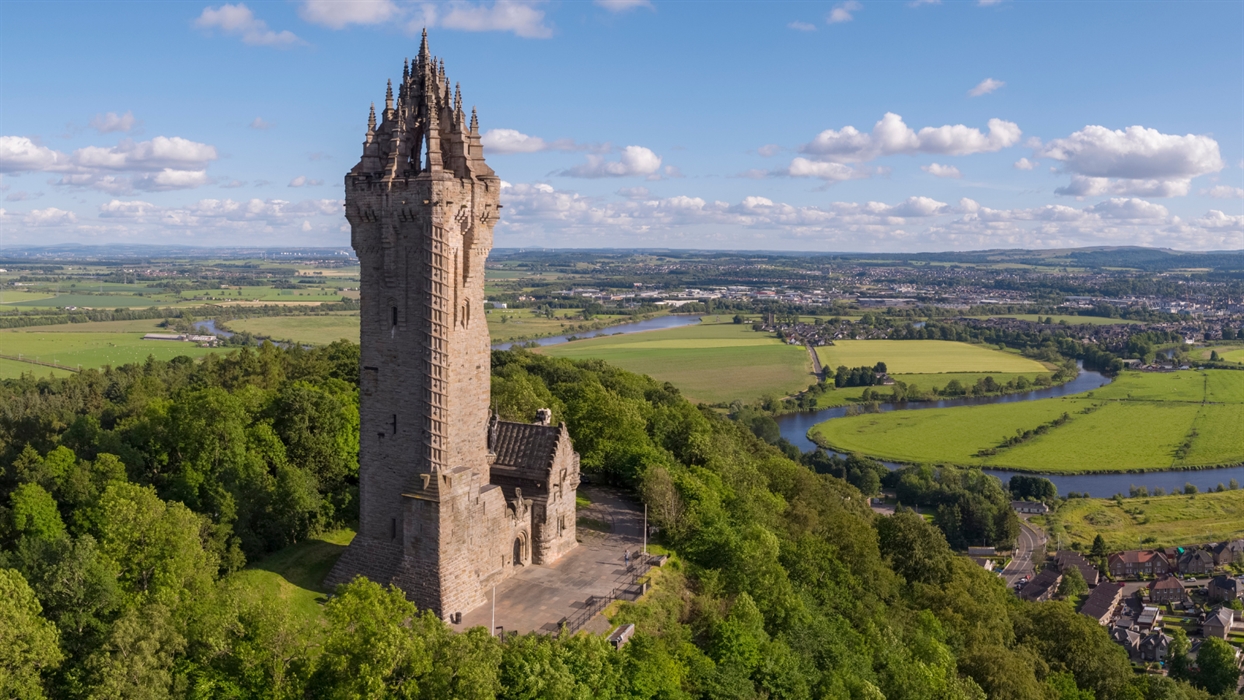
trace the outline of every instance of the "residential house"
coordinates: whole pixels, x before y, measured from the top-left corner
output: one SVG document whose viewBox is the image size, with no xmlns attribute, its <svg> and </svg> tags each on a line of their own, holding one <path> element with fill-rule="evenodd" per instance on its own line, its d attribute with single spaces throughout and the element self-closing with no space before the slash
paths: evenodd
<svg viewBox="0 0 1244 700">
<path fill-rule="evenodd" d="M 975 557 L 990 557 L 997 556 L 996 548 L 991 546 L 968 546 L 968 555 Z"/>
<path fill-rule="evenodd" d="M 1186 595 L 1183 584 L 1178 577 L 1172 574 L 1167 574 L 1149 584 L 1149 600 L 1154 603 L 1171 603 L 1182 602 Z"/>
<path fill-rule="evenodd" d="M 1011 507 L 1017 512 L 1023 514 L 1034 514 L 1043 515 L 1049 513 L 1049 508 L 1045 503 L 1034 501 L 1011 501 Z"/>
<path fill-rule="evenodd" d="M 1161 612 L 1160 608 L 1156 606 L 1146 605 L 1136 620 L 1136 627 L 1142 631 L 1148 631 L 1157 627 L 1162 618 Z"/>
<path fill-rule="evenodd" d="M 1094 588 L 1080 609 L 1080 613 L 1092 618 L 1102 625 L 1108 624 L 1114 615 L 1115 610 L 1123 596 L 1123 583 L 1108 582 Z"/>
<path fill-rule="evenodd" d="M 984 557 L 976 557 L 974 556 L 970 558 L 973 562 L 987 571 L 993 571 L 995 567 L 995 560 Z"/>
<path fill-rule="evenodd" d="M 1070 567 L 1077 568 L 1090 588 L 1097 586 L 1100 579 L 1100 572 L 1096 567 L 1078 552 L 1067 550 L 1063 550 L 1056 553 L 1056 561 L 1060 570 L 1064 572 Z"/>
<path fill-rule="evenodd" d="M 1126 627 L 1116 626 L 1111 630 L 1110 634 L 1112 639 L 1126 650 L 1130 657 L 1138 657 L 1140 652 L 1140 644 L 1142 640 L 1142 635 L 1135 631 Z"/>
<path fill-rule="evenodd" d="M 1208 550 L 1202 549 L 1188 550 L 1178 558 L 1178 572 L 1187 575 L 1202 575 L 1213 572 L 1215 565 L 1214 556 Z"/>
<path fill-rule="evenodd" d="M 1139 656 L 1142 661 L 1160 662 L 1164 660 L 1169 652 L 1170 646 L 1172 639 L 1163 632 L 1159 630 L 1155 630 L 1144 637 L 1139 644 Z"/>
<path fill-rule="evenodd" d="M 1202 623 L 1202 635 L 1207 638 L 1211 637 L 1217 637 L 1225 640 L 1231 631 L 1235 620 L 1235 611 L 1229 608 L 1223 607 L 1219 607 L 1209 614 Z"/>
<path fill-rule="evenodd" d="M 1117 579 L 1145 576 L 1160 576 L 1169 572 L 1170 564 L 1166 556 L 1160 552 L 1148 550 L 1130 550 L 1108 555 L 1108 568 L 1111 575 Z"/>
<path fill-rule="evenodd" d="M 1236 579 L 1226 575 L 1222 575 L 1212 578 L 1209 582 L 1207 588 L 1208 599 L 1213 602 L 1224 602 L 1238 599 L 1240 584 Z"/>
<path fill-rule="evenodd" d="M 1036 602 L 1050 600 L 1056 592 L 1062 579 L 1061 571 L 1055 566 L 1047 566 L 1020 590 L 1019 595 L 1022 599 Z"/>
<path fill-rule="evenodd" d="M 1225 566 L 1233 563 L 1238 560 L 1244 560 L 1244 539 L 1237 539 L 1223 542 L 1214 546 L 1213 551 L 1216 564 L 1220 566 Z"/>
</svg>

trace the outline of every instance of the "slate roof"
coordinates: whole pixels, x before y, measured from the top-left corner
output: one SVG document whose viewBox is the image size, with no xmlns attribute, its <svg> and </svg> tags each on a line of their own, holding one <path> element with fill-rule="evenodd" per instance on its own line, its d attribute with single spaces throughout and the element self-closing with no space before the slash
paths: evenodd
<svg viewBox="0 0 1244 700">
<path fill-rule="evenodd" d="M 1062 573 L 1055 567 L 1046 567 L 1021 589 L 1019 596 L 1023 599 L 1033 601 L 1050 596 L 1061 580 Z"/>
<path fill-rule="evenodd" d="M 1223 575 L 1212 578 L 1209 583 L 1209 587 L 1232 593 L 1237 592 L 1237 580 L 1231 577 Z"/>
<path fill-rule="evenodd" d="M 1087 584 L 1091 587 L 1096 586 L 1100 579 L 1100 573 L 1094 565 L 1077 552 L 1067 550 L 1063 550 L 1056 553 L 1056 560 L 1060 569 L 1065 570 L 1069 567 L 1073 566 L 1080 571 Z"/>
<path fill-rule="evenodd" d="M 496 464 L 524 469 L 548 469 L 552 463 L 557 448 L 561 430 L 560 426 L 548 426 L 537 424 L 498 421 L 496 438 L 491 449 L 496 455 Z"/>
<path fill-rule="evenodd" d="M 1086 600 L 1079 612 L 1101 622 L 1111 612 L 1118 601 L 1123 583 L 1106 583 L 1095 588 Z"/>
<path fill-rule="evenodd" d="M 1167 574 L 1162 577 L 1150 583 L 1149 587 L 1151 591 L 1156 590 L 1182 590 L 1184 587 L 1177 577 L 1171 574 Z"/>
</svg>

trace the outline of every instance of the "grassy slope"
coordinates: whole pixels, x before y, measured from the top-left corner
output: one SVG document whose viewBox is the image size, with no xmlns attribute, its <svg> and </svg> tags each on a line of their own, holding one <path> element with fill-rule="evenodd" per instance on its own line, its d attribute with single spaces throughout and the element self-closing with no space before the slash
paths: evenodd
<svg viewBox="0 0 1244 700">
<path fill-rule="evenodd" d="M 753 331 L 748 325 L 724 324 L 703 324 L 673 329 L 599 338 L 543 348 L 539 351 L 553 356 L 577 359 L 598 358 L 621 368 L 673 383 L 691 400 L 712 403 L 754 399 L 765 394 L 784 395 L 804 389 L 813 381 L 810 358 L 802 346 L 787 345 L 776 339 Z"/>
<path fill-rule="evenodd" d="M 1096 534 L 1100 533 L 1106 541 L 1109 550 L 1140 547 L 1146 538 L 1156 538 L 1150 543 L 1143 543 L 1145 547 L 1181 545 L 1197 542 L 1208 542 L 1244 536 L 1244 489 L 1219 493 L 1124 499 L 1121 507 L 1112 500 L 1100 499 L 1071 499 L 1056 513 L 1073 542 L 1080 542 L 1087 550 Z"/>
<path fill-rule="evenodd" d="M 835 447 L 899 461 L 948 463 L 1061 473 L 1152 470 L 1184 466 L 1211 466 L 1237 463 L 1244 460 L 1244 377 L 1228 371 L 1163 374 L 1124 374 L 1112 385 L 1079 398 L 893 413 L 832 420 L 814 427 L 812 435 Z M 1066 411 L 1073 420 L 1029 441 L 985 458 L 973 457 L 978 450 L 996 447 L 1004 438 L 1045 423 Z M 1176 460 L 1175 451 L 1192 435 L 1192 448 L 1182 460 Z M 1077 412 L 1096 405 L 1101 407 L 1085 416 Z M 1201 404 L 1207 397 L 1219 403 Z"/>
<path fill-rule="evenodd" d="M 318 625 L 323 622 L 322 604 L 328 591 L 322 587 L 322 581 L 355 534 L 353 530 L 340 530 L 321 535 L 310 540 L 288 547 L 252 564 L 231 577 L 237 582 L 265 596 L 282 601 L 304 622 Z"/>
<path fill-rule="evenodd" d="M 18 378 L 24 374 L 32 374 L 37 377 L 57 376 L 62 377 L 72 373 L 64 370 L 58 370 L 46 366 L 36 365 L 31 363 L 0 359 L 0 379 Z"/>
<path fill-rule="evenodd" d="M 837 340 L 835 345 L 817 348 L 823 367 L 834 368 L 843 365 L 855 367 L 885 362 L 890 373 L 927 373 L 982 372 L 1045 373 L 1049 369 L 1040 363 L 1014 354 L 1002 352 L 983 346 L 949 341 L 927 340 Z"/>
<path fill-rule="evenodd" d="M 143 341 L 142 332 L 120 333 L 70 333 L 39 330 L 19 329 L 0 331 L 0 354 L 29 356 L 70 366 L 80 364 L 85 368 L 100 367 L 106 364 L 115 366 L 144 361 L 149 355 L 164 360 L 183 355 L 197 357 L 213 351 L 189 343 L 162 341 Z"/>
</svg>

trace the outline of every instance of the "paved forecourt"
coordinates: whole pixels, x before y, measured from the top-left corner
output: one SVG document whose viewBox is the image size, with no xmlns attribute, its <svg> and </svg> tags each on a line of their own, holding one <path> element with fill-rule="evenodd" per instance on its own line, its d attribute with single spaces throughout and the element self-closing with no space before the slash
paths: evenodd
<svg viewBox="0 0 1244 700">
<path fill-rule="evenodd" d="M 504 629 L 506 633 L 556 632 L 560 621 L 573 615 L 586 606 L 588 598 L 605 596 L 630 579 L 625 564 L 625 553 L 629 551 L 632 559 L 642 546 L 642 507 L 620 496 L 616 491 L 582 485 L 579 489 L 592 499 L 591 506 L 578 512 L 579 517 L 610 523 L 610 532 L 604 533 L 582 527 L 578 527 L 579 545 L 550 566 L 528 565 L 496 587 L 495 626 Z M 490 600 L 464 614 L 461 623 L 452 626 L 459 631 L 479 626 L 487 628 L 492 624 L 493 607 Z M 608 632 L 608 624 L 599 614 L 582 629 L 599 633 Z"/>
</svg>

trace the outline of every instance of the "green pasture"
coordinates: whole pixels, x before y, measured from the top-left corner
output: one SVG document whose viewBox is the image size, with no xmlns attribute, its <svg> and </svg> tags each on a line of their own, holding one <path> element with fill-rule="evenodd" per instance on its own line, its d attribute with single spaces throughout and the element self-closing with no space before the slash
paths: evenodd
<svg viewBox="0 0 1244 700">
<path fill-rule="evenodd" d="M 888 460 L 917 463 L 942 463 L 1054 473 L 1118 472 L 1220 466 L 1244 462 L 1244 385 L 1228 370 L 1169 373 L 1124 373 L 1115 384 L 1077 397 L 1027 402 L 873 414 L 829 420 L 814 427 L 809 434 L 817 442 L 847 452 L 857 452 Z M 981 450 L 996 448 L 1007 438 L 1049 422 L 1066 412 L 1072 419 L 1018 445 L 999 449 L 995 455 L 975 456 Z M 1203 396 L 1214 396 L 1219 403 L 1201 403 Z M 1191 443 L 1185 454 L 1178 454 L 1184 445 Z"/>
<path fill-rule="evenodd" d="M 1244 363 L 1244 347 L 1233 349 L 1229 348 L 1225 350 L 1219 350 L 1220 359 L 1230 362 Z M 1205 352 L 1205 358 L 1208 359 L 1209 355 L 1212 350 Z"/>
<path fill-rule="evenodd" d="M 749 325 L 728 324 L 703 324 L 672 329 L 598 338 L 542 348 L 538 351 L 552 356 L 576 359 L 601 359 L 616 366 L 674 384 L 689 400 L 710 403 L 729 402 L 736 399 L 750 401 L 767 394 L 783 396 L 805 389 L 813 380 L 810 358 L 804 346 L 784 344 L 776 338 L 752 331 Z"/>
<path fill-rule="evenodd" d="M 1041 322 L 1048 318 L 1052 318 L 1054 323 L 1065 322 L 1069 325 L 1117 325 L 1142 323 L 1134 320 L 1088 316 L 1044 314 L 1013 314 L 1009 315 L 977 316 L 971 318 L 1005 318 L 1023 320 L 1033 322 Z"/>
<path fill-rule="evenodd" d="M 173 332 L 166 328 L 161 326 L 163 319 L 140 319 L 136 320 L 107 321 L 57 324 L 0 331 L 5 333 L 16 332 L 80 333 L 121 333 L 125 334 L 166 333 Z"/>
<path fill-rule="evenodd" d="M 1073 542 L 1079 542 L 1087 550 L 1097 534 L 1101 534 L 1109 551 L 1124 549 L 1175 546 L 1198 542 L 1214 542 L 1244 536 L 1244 489 L 1223 492 L 1122 499 L 1122 505 L 1110 499 L 1071 499 L 1059 508 L 1055 516 Z"/>
<path fill-rule="evenodd" d="M 344 529 L 323 534 L 273 553 L 229 577 L 231 582 L 244 587 L 264 597 L 280 602 L 306 624 L 323 625 L 323 604 L 329 592 L 321 583 L 354 536 L 354 531 Z"/>
<path fill-rule="evenodd" d="M 984 346 L 951 341 L 929 340 L 835 340 L 835 345 L 816 348 L 822 365 L 830 370 L 843 365 L 850 367 L 870 366 L 883 361 L 891 374 L 922 374 L 972 372 L 1046 373 L 1049 369 L 1040 362 Z"/>
<path fill-rule="evenodd" d="M 123 333 L 94 333 L 90 332 L 70 333 L 56 331 L 17 329 L 0 331 L 0 355 L 9 355 L 54 362 L 71 367 L 80 365 L 84 368 L 97 368 L 106 365 L 118 366 L 126 364 L 144 362 L 149 355 L 163 361 L 182 355 L 199 357 L 214 350 L 183 342 L 142 340 L 143 332 Z M 44 375 L 51 368 L 29 365 L 37 374 Z"/>
<path fill-rule="evenodd" d="M 83 293 L 64 293 L 56 295 L 41 295 L 37 298 L 30 298 L 13 302 L 8 301 L 9 293 L 5 292 L 5 306 L 44 308 L 62 308 L 68 306 L 109 309 L 120 308 L 141 308 L 166 305 L 169 303 L 152 297 L 143 297 L 126 294 L 108 295 L 95 295 Z"/>
<path fill-rule="evenodd" d="M 358 344 L 360 335 L 359 323 L 360 317 L 357 312 L 310 316 L 283 316 L 261 317 L 229 321 L 226 325 L 231 330 L 237 332 L 243 331 L 280 340 L 292 340 L 299 343 L 318 345 L 328 344 L 342 338 Z"/>
<path fill-rule="evenodd" d="M 54 294 L 50 292 L 29 291 L 21 290 L 4 289 L 0 291 L 0 304 L 7 306 L 10 305 L 30 305 L 29 302 L 36 302 L 52 298 Z"/>
<path fill-rule="evenodd" d="M 0 380 L 18 378 L 25 374 L 32 374 L 37 377 L 45 377 L 49 376 L 58 377 L 67 376 L 70 372 L 36 364 L 4 359 L 0 359 Z"/>
</svg>

